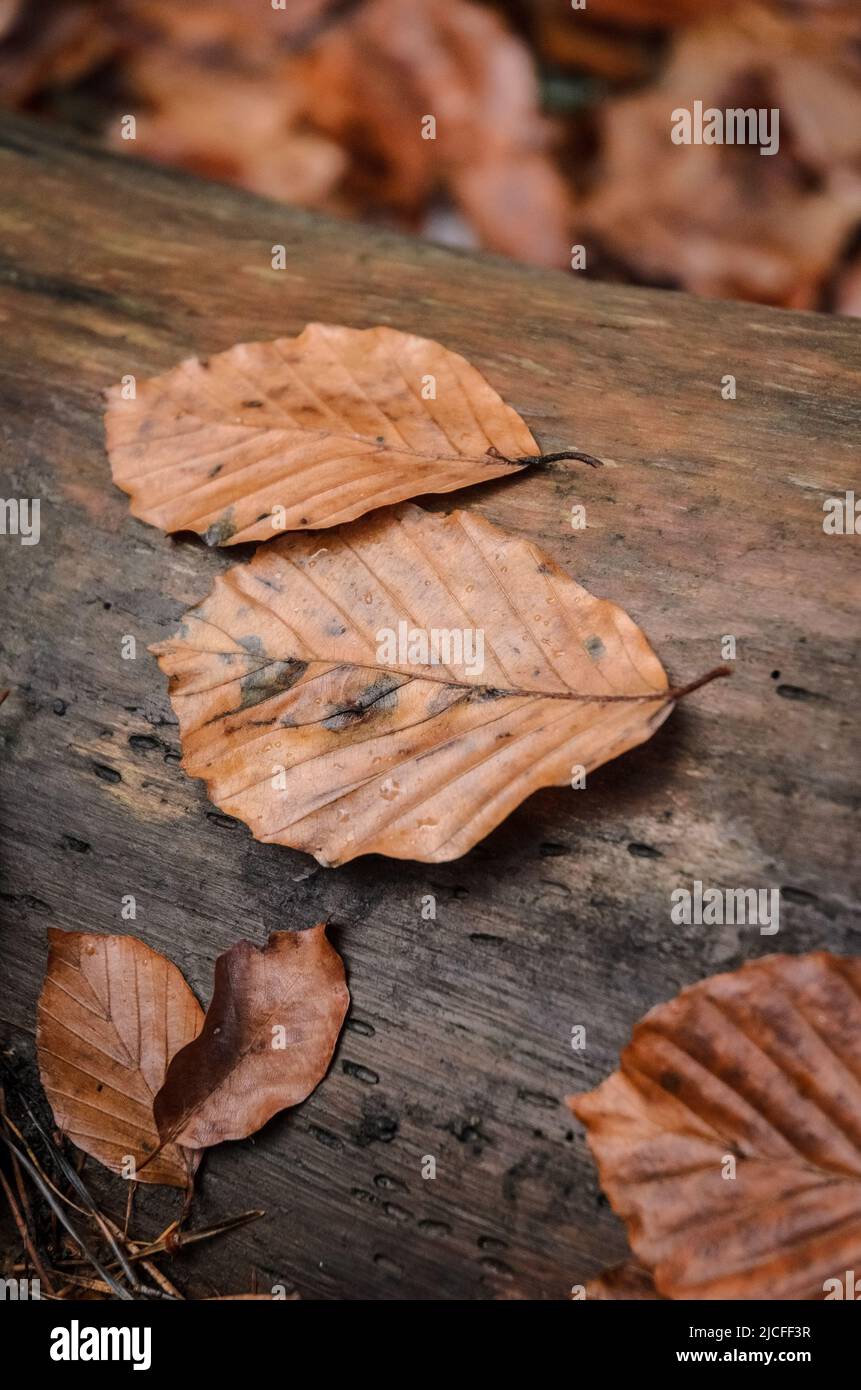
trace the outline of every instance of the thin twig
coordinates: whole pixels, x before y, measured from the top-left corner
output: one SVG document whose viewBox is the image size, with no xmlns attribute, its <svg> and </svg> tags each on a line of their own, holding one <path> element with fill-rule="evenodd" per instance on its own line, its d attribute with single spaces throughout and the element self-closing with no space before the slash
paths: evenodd
<svg viewBox="0 0 861 1390">
<path fill-rule="evenodd" d="M 124 1240 L 128 1241 L 128 1235 L 135 1193 L 136 1193 L 137 1183 L 132 1180 L 129 1184 L 127 1199 L 125 1216 L 122 1234 Z"/>
<path fill-rule="evenodd" d="M 128 1302 L 132 1299 L 132 1294 L 104 1270 L 68 1218 L 65 1212 L 35 1167 L 4 1132 L 0 1129 L 0 1139 L 18 1159 L 73 1240 L 86 1255 L 98 1275 L 108 1283 L 118 1298 Z"/>
<path fill-rule="evenodd" d="M 53 1158 L 63 1174 L 84 1202 L 104 1235 L 123 1271 L 133 1288 L 137 1287 L 137 1277 L 124 1252 L 103 1218 L 78 1172 L 68 1161 L 57 1145 L 52 1145 L 51 1150 Z M 43 1138 L 48 1142 L 44 1129 L 30 1108 L 26 1106 L 30 1118 Z"/>
<path fill-rule="evenodd" d="M 66 1194 L 59 1189 L 45 1172 L 36 1155 L 19 1128 L 7 1114 L 5 1118 L 7 1126 L 11 1129 L 43 1180 L 59 1200 L 64 1202 L 81 1216 L 86 1218 L 90 1215 L 84 1208 L 80 1207 Z M 52 1223 L 56 1220 L 52 1210 Z"/>
<path fill-rule="evenodd" d="M 41 1258 L 36 1239 L 36 1226 L 21 1169 L 16 1156 L 13 1152 L 10 1156 L 16 1186 L 21 1203 L 23 1228 L 15 1211 L 15 1205 L 12 1195 L 2 1174 L 3 1185 L 26 1250 L 42 1284 L 50 1294 L 54 1292 L 51 1280 Z M 0 1116 L 4 1129 L 11 1123 L 6 1107 L 5 1090 L 0 1086 Z"/>
<path fill-rule="evenodd" d="M 0 1169 L 0 1184 L 5 1195 L 25 1250 L 33 1267 L 36 1271 L 41 1283 L 51 1295 L 55 1292 L 49 1276 L 43 1265 L 32 1239 L 26 1222 L 21 1213 L 10 1185 L 7 1180 L 5 1175 Z"/>
<path fill-rule="evenodd" d="M 211 1227 L 181 1233 L 177 1228 L 178 1223 L 172 1223 L 155 1242 L 142 1248 L 133 1255 L 133 1260 L 167 1251 L 174 1253 L 179 1249 L 236 1229 L 265 1215 L 263 1210 L 251 1210 L 233 1217 L 227 1218 Z"/>
<path fill-rule="evenodd" d="M 140 1260 L 142 1267 L 154 1281 L 162 1293 L 173 1299 L 183 1300 L 183 1296 L 167 1277 L 161 1273 L 150 1260 L 144 1258 Z M 129 1237 L 122 1232 L 120 1228 L 110 1217 L 105 1214 L 104 1218 L 117 1237 L 123 1239 L 126 1244 L 128 1256 L 132 1259 L 138 1258 L 138 1251 L 143 1243 L 131 1241 Z"/>
</svg>

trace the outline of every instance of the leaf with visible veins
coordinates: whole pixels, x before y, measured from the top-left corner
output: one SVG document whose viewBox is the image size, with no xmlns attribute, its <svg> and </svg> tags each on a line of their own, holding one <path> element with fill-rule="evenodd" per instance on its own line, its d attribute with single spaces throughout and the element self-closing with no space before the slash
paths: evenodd
<svg viewBox="0 0 861 1390">
<path fill-rule="evenodd" d="M 192 530 L 217 546 L 270 538 L 282 531 L 327 528 L 356 518 L 368 511 L 424 493 L 442 493 L 509 474 L 533 460 L 540 451 L 522 419 L 464 358 L 432 341 L 383 326 L 365 330 L 312 323 L 297 338 L 237 345 L 205 361 L 191 358 L 163 376 L 137 383 L 135 399 L 125 399 L 120 385 L 107 392 L 106 441 L 115 483 L 132 497 L 132 514 L 168 532 Z"/>
<path fill-rule="evenodd" d="M 861 1268 L 861 960 L 818 952 L 800 956 L 771 956 L 746 964 L 740 970 L 702 980 L 649 1012 L 639 1023 L 616 1071 L 596 1089 L 569 1102 L 585 1126 L 606 1194 L 626 1225 L 636 1259 L 653 1273 L 658 1294 L 674 1299 L 823 1299 L 827 1279 L 843 1280 L 846 1270 Z"/>
<path fill-rule="evenodd" d="M 115 1172 L 146 1182 L 187 1187 L 200 1158 L 172 1143 L 160 1149 L 152 1103 L 164 1080 L 171 1058 L 198 1034 L 204 1013 L 176 966 L 134 937 L 50 930 L 47 970 L 38 1006 L 37 1047 L 40 1075 L 58 1127 L 79 1147 Z M 127 1158 L 134 1158 L 136 1172 L 127 1171 Z"/>
<path fill-rule="evenodd" d="M 585 591 L 529 541 L 508 535 L 474 513 L 460 511 L 441 518 L 409 505 L 320 537 L 288 536 L 258 550 L 251 563 L 228 570 L 201 604 L 186 613 L 178 635 L 153 647 L 170 682 L 170 698 L 179 717 L 185 771 L 206 781 L 211 798 L 222 810 L 248 824 L 257 838 L 303 849 L 328 866 L 369 852 L 436 863 L 463 855 L 536 788 L 570 784 L 575 767 L 590 771 L 644 741 L 665 721 L 678 697 L 644 635 L 620 608 Z M 399 645 L 399 634 L 424 633 L 427 649 Z"/>
</svg>

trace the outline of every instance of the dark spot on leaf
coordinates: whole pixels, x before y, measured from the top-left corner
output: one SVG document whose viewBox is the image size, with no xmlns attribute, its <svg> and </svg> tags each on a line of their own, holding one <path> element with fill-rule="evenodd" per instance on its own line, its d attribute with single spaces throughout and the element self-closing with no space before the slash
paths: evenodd
<svg viewBox="0 0 861 1390">
<path fill-rule="evenodd" d="M 606 656 L 606 649 L 601 639 L 597 636 L 591 636 L 585 640 L 584 645 L 585 649 L 593 660 L 598 660 Z"/>
<path fill-rule="evenodd" d="M 211 478 L 217 476 L 223 467 L 223 463 L 217 463 L 213 468 L 209 470 L 208 477 Z"/>
<path fill-rule="evenodd" d="M 203 540 L 210 547 L 223 544 L 235 534 L 236 529 L 234 518 L 233 508 L 231 507 L 223 515 L 210 525 L 203 534 Z"/>
<path fill-rule="evenodd" d="M 352 726 L 367 716 L 372 710 L 374 715 L 389 712 L 397 707 L 397 692 L 404 678 L 388 675 L 382 675 L 354 697 L 350 704 L 337 708 L 323 723 L 324 728 L 336 731 Z"/>
<path fill-rule="evenodd" d="M 307 668 L 308 662 L 290 659 L 286 661 L 278 661 L 272 662 L 242 678 L 240 682 L 241 696 L 240 710 L 245 710 L 289 689 L 299 681 Z"/>
<path fill-rule="evenodd" d="M 259 408 L 263 406 L 263 402 L 260 400 L 248 400 L 242 402 L 242 407 L 246 409 Z"/>
</svg>

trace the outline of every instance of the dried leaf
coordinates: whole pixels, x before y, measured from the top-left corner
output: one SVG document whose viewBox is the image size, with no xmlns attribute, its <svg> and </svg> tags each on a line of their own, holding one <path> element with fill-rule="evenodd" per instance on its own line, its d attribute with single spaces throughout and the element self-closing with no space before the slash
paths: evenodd
<svg viewBox="0 0 861 1390">
<path fill-rule="evenodd" d="M 700 982 L 650 1012 L 636 1027 L 618 1070 L 594 1091 L 570 1101 L 575 1114 L 585 1123 L 602 1184 L 616 1212 L 626 1221 L 631 1246 L 640 1262 L 652 1270 L 658 1291 L 666 1297 L 693 1299 L 822 1299 L 825 1281 L 861 1265 L 861 961 L 817 952 L 801 956 L 770 956 Z"/>
<path fill-rule="evenodd" d="M 171 699 L 180 721 L 185 771 L 205 780 L 214 803 L 249 825 L 257 838 L 304 849 L 328 866 L 371 852 L 438 863 L 463 854 L 540 786 L 570 784 L 574 764 L 590 770 L 646 740 L 668 716 L 676 693 L 642 633 L 621 609 L 588 593 L 528 541 L 511 537 L 474 513 L 460 511 L 443 518 L 409 505 L 322 537 L 289 536 L 258 550 L 252 562 L 219 576 L 209 597 L 187 613 L 177 636 L 153 648 L 170 680 Z M 472 659 L 482 645 L 481 670 Z"/>
<path fill-rule="evenodd" d="M 91 0 L 67 0 L 62 6 L 47 0 L 31 0 L 17 5 L 6 0 L 0 11 L 0 101 L 5 106 L 23 106 L 39 91 L 72 83 L 111 59 L 117 47 L 117 40 L 106 14 Z"/>
<path fill-rule="evenodd" d="M 462 207 L 486 247 L 527 262 L 561 268 L 570 258 L 570 194 L 547 153 L 549 129 L 539 110 L 539 90 L 532 58 L 526 46 L 486 7 L 455 0 L 366 0 L 341 24 L 327 29 L 310 51 L 305 68 L 308 116 L 314 125 L 352 153 L 356 202 L 415 214 L 441 184 Z M 424 138 L 423 123 L 431 113 L 435 122 L 433 138 Z"/>
<path fill-rule="evenodd" d="M 133 1156 L 139 1182 L 186 1186 L 200 1158 L 171 1144 L 146 1163 L 160 1145 L 153 1113 L 153 1101 L 162 1084 L 171 1058 L 198 1034 L 204 1013 L 176 966 L 140 941 L 130 936 L 106 936 L 49 929 L 49 960 L 38 1008 L 37 1045 L 40 1073 L 57 1125 L 76 1145 L 114 1171 L 123 1174 L 126 1157 Z"/>
<path fill-rule="evenodd" d="M 123 400 L 121 387 L 111 388 L 106 419 L 107 441 L 114 481 L 132 497 L 132 514 L 167 531 L 194 530 L 214 545 L 266 539 L 281 531 L 335 526 L 376 508 L 422 493 L 446 492 L 512 472 L 510 461 L 535 456 L 539 450 L 526 425 L 465 359 L 430 340 L 384 327 L 362 330 L 312 323 L 297 338 L 238 345 L 206 361 L 189 359 L 165 375 L 137 384 L 136 400 Z"/>
<path fill-rule="evenodd" d="M 851 61 L 852 47 L 839 48 L 829 30 L 785 21 L 756 7 L 682 32 L 661 79 L 644 90 L 611 103 L 602 111 L 602 160 L 595 192 L 584 208 L 578 237 L 592 239 L 644 279 L 675 284 L 696 294 L 727 298 L 745 298 L 795 308 L 817 308 L 830 271 L 861 216 L 861 91 Z M 670 137 L 674 110 L 692 110 L 696 100 L 706 109 L 779 110 L 779 149 L 763 157 L 757 144 L 674 144 Z"/>
<path fill-rule="evenodd" d="M 345 156 L 332 141 L 301 127 L 302 91 L 291 79 L 291 65 L 286 61 L 262 74 L 218 72 L 216 101 L 212 101 L 214 74 L 189 58 L 156 49 L 127 62 L 127 78 L 146 108 L 137 116 L 134 155 L 189 170 L 203 176 L 236 183 L 256 193 L 305 206 L 320 206 L 345 171 Z M 110 128 L 112 145 L 126 153 L 129 142 L 122 138 L 120 124 L 113 120 Z"/>
<path fill-rule="evenodd" d="M 324 924 L 302 932 L 273 932 L 263 949 L 242 940 L 216 959 L 213 994 L 200 1035 L 175 1056 L 154 1107 L 161 1138 L 198 1150 L 225 1140 L 241 1139 L 261 1128 L 276 1112 L 304 1100 L 318 1084 L 328 1068 L 350 1001 L 341 958 L 327 940 Z"/>
</svg>

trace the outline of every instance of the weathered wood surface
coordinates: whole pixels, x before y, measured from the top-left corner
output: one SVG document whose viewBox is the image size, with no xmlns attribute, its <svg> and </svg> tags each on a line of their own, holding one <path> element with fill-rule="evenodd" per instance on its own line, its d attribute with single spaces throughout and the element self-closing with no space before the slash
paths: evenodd
<svg viewBox="0 0 861 1390">
<path fill-rule="evenodd" d="M 331 918 L 353 991 L 353 1009 L 329 1076 L 310 1100 L 246 1143 L 224 1146 L 206 1159 L 197 1220 L 259 1204 L 267 1217 L 181 1264 L 176 1274 L 225 1291 L 282 1281 L 308 1297 L 557 1297 L 624 1253 L 624 1233 L 602 1198 L 580 1129 L 560 1102 L 608 1073 L 637 1016 L 684 984 L 772 949 L 858 951 L 856 658 L 858 537 L 823 534 L 822 499 L 858 485 L 859 326 L 851 322 L 588 284 L 573 274 L 534 272 L 340 224 L 65 143 L 52 131 L 9 118 L 0 126 L 0 383 L 3 495 L 42 498 L 41 543 L 1 536 L 5 596 L 0 683 L 13 689 L 3 708 L 5 861 L 2 1017 L 13 1052 L 27 1072 L 48 927 L 136 932 L 180 966 L 205 1003 L 215 955 L 236 940 Z M 99 391 L 126 373 L 144 376 L 241 341 L 295 333 L 310 319 L 416 330 L 464 353 L 523 415 L 547 452 L 573 445 L 606 459 L 603 471 L 562 464 L 426 504 L 467 506 L 538 542 L 594 592 L 617 599 L 644 629 L 677 682 L 717 664 L 723 634 L 737 636 L 736 675 L 693 696 L 647 745 L 590 777 L 588 790 L 539 793 L 465 859 L 437 867 L 371 858 L 327 871 L 297 852 L 260 844 L 217 812 L 179 769 L 175 722 L 156 663 L 146 651 L 239 555 L 214 553 L 192 538 L 172 540 L 132 519 L 104 458 Z M 698 879 L 718 886 L 783 887 L 779 936 L 744 927 L 673 926 L 669 893 Z M 155 1219 L 175 1198 L 146 1192 L 141 1205 Z M 120 897 L 136 895 L 138 921 L 120 922 Z M 586 504 L 588 529 L 571 530 L 571 503 Z M 274 243 L 287 245 L 287 270 L 269 268 Z M 421 921 L 420 899 L 435 894 L 437 921 Z M 571 1051 L 571 1027 L 586 1024 L 587 1049 Z M 737 400 L 720 398 L 723 374 L 737 376 Z M 138 659 L 121 660 L 123 635 L 137 637 Z M 437 1157 L 437 1179 L 421 1179 L 422 1155 Z"/>
</svg>

